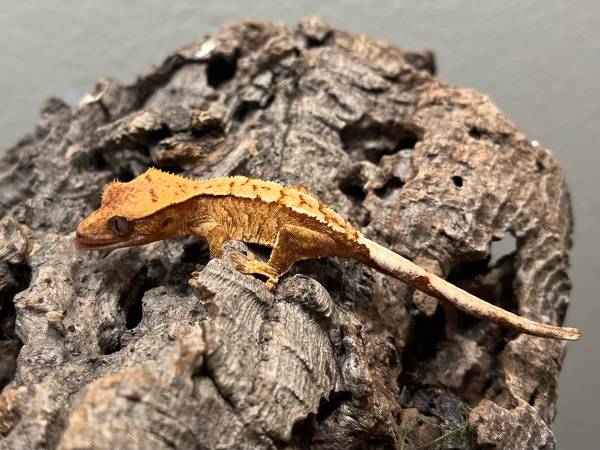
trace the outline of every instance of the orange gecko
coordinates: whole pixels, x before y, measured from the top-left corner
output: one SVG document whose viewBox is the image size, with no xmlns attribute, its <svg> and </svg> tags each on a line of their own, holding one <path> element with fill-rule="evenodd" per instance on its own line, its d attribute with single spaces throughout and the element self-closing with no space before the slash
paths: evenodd
<svg viewBox="0 0 600 450">
<path fill-rule="evenodd" d="M 201 180 L 193 180 L 162 172 L 156 169 L 150 169 L 130 182 L 109 184 L 104 190 L 101 206 L 77 226 L 76 243 L 81 249 L 104 250 L 148 244 L 155 241 L 191 235 L 208 242 L 211 258 L 220 257 L 223 243 L 228 240 L 237 240 L 272 247 L 272 252 L 267 262 L 234 254 L 234 261 L 238 270 L 246 274 L 259 274 L 267 277 L 267 287 L 274 288 L 279 280 L 297 261 L 322 257 L 337 257 L 354 259 L 472 315 L 537 336 L 571 340 L 578 340 L 582 334 L 580 330 L 540 323 L 519 316 L 482 300 L 457 287 L 386 248 L 366 238 L 348 222 L 301 187 L 286 187 L 275 183 L 240 176 Z"/>
</svg>

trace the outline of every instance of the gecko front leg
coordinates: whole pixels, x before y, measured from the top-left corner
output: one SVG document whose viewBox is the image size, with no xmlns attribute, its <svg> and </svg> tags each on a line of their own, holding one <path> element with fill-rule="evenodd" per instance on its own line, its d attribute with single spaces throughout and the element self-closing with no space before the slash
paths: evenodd
<svg viewBox="0 0 600 450">
<path fill-rule="evenodd" d="M 306 259 L 310 259 L 334 255 L 335 243 L 332 238 L 322 233 L 300 226 L 288 224 L 282 226 L 279 230 L 268 262 L 264 262 L 237 254 L 232 255 L 237 270 L 245 274 L 256 274 L 268 277 L 266 284 L 269 289 L 274 288 L 282 275 L 289 271 L 295 262 Z"/>
<path fill-rule="evenodd" d="M 228 234 L 223 226 L 215 222 L 206 222 L 192 228 L 192 235 L 202 240 L 206 240 L 208 244 L 211 259 L 220 257 L 222 253 L 222 248 L 225 241 L 228 240 Z"/>
<path fill-rule="evenodd" d="M 228 240 L 228 234 L 223 226 L 215 222 L 206 222 L 192 228 L 191 234 L 199 239 L 207 241 L 209 248 L 210 258 L 219 258 L 222 253 L 222 248 L 225 241 Z M 195 271 L 191 273 L 192 278 L 190 282 L 197 280 L 201 272 Z"/>
</svg>

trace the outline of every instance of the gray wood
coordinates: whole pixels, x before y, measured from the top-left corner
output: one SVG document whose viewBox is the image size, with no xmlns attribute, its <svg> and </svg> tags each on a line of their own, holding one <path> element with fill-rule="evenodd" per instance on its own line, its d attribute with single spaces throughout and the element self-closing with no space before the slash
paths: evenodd
<svg viewBox="0 0 600 450">
<path fill-rule="evenodd" d="M 568 252 L 572 227 L 569 196 L 563 173 L 547 150 L 530 141 L 482 93 L 447 85 L 435 78 L 434 56 L 429 51 L 406 52 L 381 42 L 335 29 L 317 19 L 306 19 L 296 27 L 255 22 L 234 23 L 215 36 L 182 48 L 129 87 L 106 79 L 73 110 L 57 98 L 48 100 L 35 130 L 2 155 L 0 168 L 0 449 L 416 448 L 434 442 L 427 448 L 555 448 L 552 425 L 565 343 L 518 334 L 467 317 L 353 261 L 329 259 L 301 263 L 270 293 L 259 280 L 236 273 L 227 255 L 232 249 L 247 250 L 243 243 L 229 242 L 222 258 L 208 262 L 207 246 L 189 239 L 103 253 L 79 253 L 72 243 L 77 222 L 98 206 L 102 186 L 116 177 L 126 181 L 152 165 L 198 178 L 238 174 L 304 186 L 358 226 L 368 236 L 488 300 L 534 319 L 561 324 L 569 301 Z M 490 245 L 508 233 L 516 237 L 516 249 L 491 262 Z M 191 271 L 203 269 L 193 286 L 187 283 Z"/>
</svg>

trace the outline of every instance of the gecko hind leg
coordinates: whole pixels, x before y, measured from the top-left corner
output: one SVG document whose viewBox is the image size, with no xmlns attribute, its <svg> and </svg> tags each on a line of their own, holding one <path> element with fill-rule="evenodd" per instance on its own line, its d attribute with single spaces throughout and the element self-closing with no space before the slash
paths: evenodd
<svg viewBox="0 0 600 450">
<path fill-rule="evenodd" d="M 289 271 L 295 262 L 306 259 L 310 259 L 334 255 L 335 243 L 332 238 L 322 233 L 300 226 L 288 224 L 283 226 L 279 229 L 268 263 L 247 258 L 240 255 L 234 256 L 234 262 L 238 271 L 247 274 L 259 274 L 267 277 L 267 286 L 270 290 L 275 287 L 282 275 Z"/>
</svg>

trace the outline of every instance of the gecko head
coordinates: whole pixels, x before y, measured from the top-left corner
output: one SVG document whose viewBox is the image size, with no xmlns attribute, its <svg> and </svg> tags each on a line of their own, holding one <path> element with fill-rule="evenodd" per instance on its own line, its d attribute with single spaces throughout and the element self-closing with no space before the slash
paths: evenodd
<svg viewBox="0 0 600 450">
<path fill-rule="evenodd" d="M 157 195 L 149 183 L 143 183 L 139 180 L 144 174 L 134 180 L 126 183 L 115 182 L 108 185 L 103 192 L 101 206 L 81 222 L 77 228 L 75 242 L 77 247 L 90 250 L 108 250 L 125 247 L 142 245 L 167 238 L 171 238 L 180 235 L 181 226 L 173 209 L 160 205 L 156 199 Z"/>
</svg>

